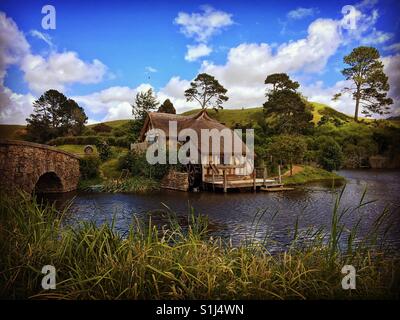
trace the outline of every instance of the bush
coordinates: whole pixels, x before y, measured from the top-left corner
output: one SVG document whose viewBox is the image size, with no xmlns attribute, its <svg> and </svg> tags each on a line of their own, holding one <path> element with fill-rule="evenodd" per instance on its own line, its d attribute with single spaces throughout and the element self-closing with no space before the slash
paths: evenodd
<svg viewBox="0 0 400 320">
<path fill-rule="evenodd" d="M 119 158 L 119 162 L 118 166 L 120 170 L 126 169 L 130 171 L 133 176 L 139 176 L 150 177 L 156 179 L 161 179 L 171 169 L 178 171 L 182 171 L 184 167 L 180 164 L 173 165 L 167 164 L 155 164 L 153 165 L 149 164 L 146 158 L 146 153 L 131 152 Z M 168 160 L 168 154 L 167 157 Z"/>
<path fill-rule="evenodd" d="M 96 125 L 91 128 L 97 133 L 108 133 L 112 131 L 112 127 L 109 126 L 103 123 L 100 123 Z"/>
<path fill-rule="evenodd" d="M 63 145 L 67 144 L 86 145 L 95 145 L 99 143 L 101 139 L 97 136 L 68 136 L 66 137 L 59 137 L 51 140 L 47 142 L 47 144 L 52 145 Z"/>
<path fill-rule="evenodd" d="M 80 170 L 81 178 L 86 180 L 87 179 L 91 179 L 95 178 L 99 176 L 99 167 L 101 163 L 100 160 L 97 156 L 86 156 L 80 159 Z"/>
<path fill-rule="evenodd" d="M 96 144 L 96 147 L 99 154 L 100 159 L 103 161 L 105 161 L 111 157 L 112 153 L 110 145 L 105 141 L 103 141 Z"/>
<path fill-rule="evenodd" d="M 333 138 L 329 137 L 319 137 L 317 141 L 319 148 L 317 156 L 317 160 L 318 164 L 322 166 L 326 170 L 331 171 L 340 169 L 343 161 L 343 154 L 341 148 L 337 142 Z"/>
</svg>

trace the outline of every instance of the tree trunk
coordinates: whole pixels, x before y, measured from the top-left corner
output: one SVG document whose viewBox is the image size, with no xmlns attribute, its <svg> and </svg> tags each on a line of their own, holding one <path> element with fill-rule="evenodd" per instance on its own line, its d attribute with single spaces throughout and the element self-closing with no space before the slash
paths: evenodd
<svg viewBox="0 0 400 320">
<path fill-rule="evenodd" d="M 361 87 L 357 86 L 356 99 L 355 113 L 354 118 L 355 121 L 358 122 L 358 114 L 359 110 L 360 94 L 360 88 Z"/>
</svg>

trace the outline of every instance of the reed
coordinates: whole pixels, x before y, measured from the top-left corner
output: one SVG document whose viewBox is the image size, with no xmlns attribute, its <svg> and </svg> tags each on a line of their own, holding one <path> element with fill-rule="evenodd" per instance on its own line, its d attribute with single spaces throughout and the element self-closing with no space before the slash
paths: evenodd
<svg viewBox="0 0 400 320">
<path fill-rule="evenodd" d="M 385 250 L 378 250 L 368 241 L 355 244 L 357 230 L 352 230 L 350 238 L 351 249 L 341 248 L 339 240 L 346 230 L 342 227 L 341 218 L 352 210 L 340 211 L 340 194 L 334 205 L 331 232 L 319 230 L 313 232 L 312 241 L 306 244 L 299 242 L 301 232 L 295 226 L 293 242 L 285 252 L 271 254 L 268 250 L 268 236 L 262 241 L 248 239 L 239 246 L 233 246 L 219 238 L 215 239 L 209 236 L 205 217 L 190 211 L 186 223 L 182 224 L 171 213 L 169 222 L 161 227 L 153 223 L 151 217 L 146 221 L 133 220 L 129 230 L 125 235 L 115 231 L 114 223 L 98 226 L 87 221 L 76 226 L 63 225 L 64 216 L 68 214 L 68 207 L 59 213 L 54 206 L 40 204 L 22 194 L 17 198 L 0 197 L 0 297 L 10 299 L 237 299 L 315 299 L 398 298 L 399 286 L 399 261 L 396 256 L 388 255 Z M 341 286 L 341 269 L 344 264 L 353 264 L 357 271 L 357 290 L 343 290 Z M 55 266 L 57 271 L 57 289 L 46 291 L 41 288 L 41 267 L 49 264 Z M 264 212 L 260 212 L 254 219 L 256 224 Z M 372 231 L 370 240 L 376 236 L 377 229 Z M 376 228 L 385 216 L 380 216 Z M 357 210 L 363 209 L 366 205 L 360 205 Z"/>
</svg>

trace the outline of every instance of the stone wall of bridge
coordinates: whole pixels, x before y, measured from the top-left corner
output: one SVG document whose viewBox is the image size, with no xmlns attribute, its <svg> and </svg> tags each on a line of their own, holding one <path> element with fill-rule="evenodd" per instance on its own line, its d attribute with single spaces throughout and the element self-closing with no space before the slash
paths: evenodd
<svg viewBox="0 0 400 320">
<path fill-rule="evenodd" d="M 76 189 L 79 181 L 79 158 L 72 154 L 54 148 L 49 146 L 22 141 L 8 140 L 0 140 L 0 188 L 4 190 L 22 190 L 29 193 L 35 192 L 46 192 L 50 193 L 59 192 L 68 192 Z"/>
</svg>

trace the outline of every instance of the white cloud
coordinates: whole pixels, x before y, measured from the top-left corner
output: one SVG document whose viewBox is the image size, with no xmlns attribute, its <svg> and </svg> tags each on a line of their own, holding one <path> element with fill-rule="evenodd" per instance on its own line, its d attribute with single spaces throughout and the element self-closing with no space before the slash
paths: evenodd
<svg viewBox="0 0 400 320">
<path fill-rule="evenodd" d="M 142 91 L 146 91 L 153 87 L 149 84 L 142 84 L 135 88 L 117 86 L 108 88 L 101 91 L 82 96 L 77 96 L 71 97 L 87 110 L 94 114 L 103 115 L 102 121 L 121 119 L 132 118 L 132 104 L 137 93 Z"/>
<path fill-rule="evenodd" d="M 264 83 L 265 77 L 269 74 L 279 72 L 285 72 L 290 73 L 302 71 L 307 72 L 321 72 L 325 67 L 328 60 L 336 51 L 341 41 L 338 25 L 337 21 L 326 19 L 318 19 L 311 24 L 308 29 L 308 36 L 302 39 L 282 44 L 273 52 L 271 46 L 265 43 L 257 44 L 258 43 L 242 44 L 234 48 L 230 49 L 226 64 L 222 65 L 217 65 L 211 62 L 206 61 L 202 64 L 201 71 L 214 75 L 228 90 L 228 94 L 231 99 L 225 104 L 230 107 L 239 107 L 260 105 L 265 99 L 265 87 Z"/>
<path fill-rule="evenodd" d="M 393 33 L 388 33 L 381 31 L 375 29 L 377 28 L 373 28 L 372 32 L 366 36 L 365 36 L 361 39 L 361 43 L 365 45 L 374 45 L 381 44 L 391 39 L 394 35 Z"/>
<path fill-rule="evenodd" d="M 289 19 L 296 20 L 302 19 L 309 16 L 313 16 L 318 13 L 318 9 L 316 8 L 307 8 L 299 7 L 298 9 L 292 10 L 287 13 L 287 16 Z"/>
<path fill-rule="evenodd" d="M 391 45 L 387 46 L 384 47 L 384 50 L 389 51 L 400 51 L 400 42 L 396 43 L 395 43 Z"/>
<path fill-rule="evenodd" d="M 205 44 L 201 43 L 202 44 L 194 45 L 188 45 L 187 48 L 188 49 L 186 54 L 185 56 L 185 60 L 190 61 L 195 61 L 199 58 L 202 57 L 207 56 L 212 52 L 212 48 L 211 48 Z"/>
<path fill-rule="evenodd" d="M 21 67 L 25 74 L 24 77 L 33 91 L 40 93 L 49 89 L 65 90 L 67 85 L 74 83 L 83 83 L 81 84 L 97 83 L 102 80 L 106 72 L 107 68 L 101 61 L 94 59 L 91 63 L 87 63 L 78 58 L 77 53 L 69 51 L 70 52 L 58 53 L 51 53 L 47 59 L 39 55 L 28 54 L 23 60 Z"/>
<path fill-rule="evenodd" d="M 32 54 L 28 43 L 23 33 L 12 19 L 7 17 L 4 12 L 0 12 L 0 108 L 1 122 L 20 123 L 31 113 L 32 109 L 33 93 L 19 94 L 13 92 L 3 84 L 6 75 L 7 69 L 10 65 L 17 65 L 24 73 L 24 77 L 34 94 L 40 94 L 49 89 L 57 89 L 63 91 L 67 90 L 67 86 L 76 83 L 86 84 L 91 83 L 98 83 L 103 79 L 107 71 L 106 66 L 100 61 L 96 59 L 89 63 L 84 61 L 79 58 L 77 53 L 69 51 L 60 53 L 52 50 L 47 57 Z M 48 43 L 53 49 L 50 37 L 36 30 L 32 30 L 30 34 L 43 40 Z"/>
<path fill-rule="evenodd" d="M 146 71 L 152 73 L 156 73 L 158 70 L 156 68 L 149 66 L 148 65 L 145 69 Z"/>
<path fill-rule="evenodd" d="M 35 99 L 33 95 L 29 94 L 18 94 L 13 92 L 8 88 L 0 85 L 0 99 L 1 97 L 0 105 L 2 106 L 0 109 L 0 123 L 7 124 L 26 124 L 25 119 L 32 113 L 33 109 L 33 103 Z"/>
<path fill-rule="evenodd" d="M 42 40 L 47 43 L 50 47 L 53 47 L 53 44 L 50 35 L 39 31 L 37 30 L 31 30 L 30 33 L 30 35 L 37 38 Z"/>
<path fill-rule="evenodd" d="M 1 83 L 2 83 L 6 74 L 6 69 L 9 65 L 14 64 L 18 64 L 22 59 L 29 51 L 30 47 L 23 34 L 18 28 L 14 21 L 10 18 L 6 17 L 5 12 L 0 12 L 0 79 Z"/>
<path fill-rule="evenodd" d="M 174 23 L 180 26 L 180 30 L 183 34 L 189 38 L 193 38 L 199 42 L 206 42 L 214 35 L 218 33 L 222 29 L 233 24 L 232 15 L 223 11 L 217 10 L 210 6 L 201 6 L 202 13 L 191 13 L 179 12 L 177 17 L 175 18 Z"/>
<path fill-rule="evenodd" d="M 395 54 L 397 55 L 383 57 L 381 59 L 384 64 L 384 71 L 388 77 L 389 81 L 390 89 L 388 95 L 394 100 L 394 104 L 391 107 L 392 113 L 396 115 L 400 115 L 400 54 Z"/>
</svg>

